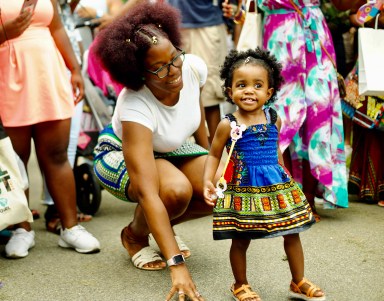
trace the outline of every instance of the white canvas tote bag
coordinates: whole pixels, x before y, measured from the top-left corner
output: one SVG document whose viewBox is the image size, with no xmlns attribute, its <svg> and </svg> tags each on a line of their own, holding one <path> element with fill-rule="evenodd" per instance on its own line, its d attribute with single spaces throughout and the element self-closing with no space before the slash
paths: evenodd
<svg viewBox="0 0 384 301">
<path fill-rule="evenodd" d="M 258 47 L 262 47 L 262 15 L 258 11 L 257 4 L 257 0 L 247 0 L 246 5 L 246 13 L 244 22 L 239 38 L 236 48 L 239 51 L 244 51 L 250 49 L 254 49 Z"/>
</svg>

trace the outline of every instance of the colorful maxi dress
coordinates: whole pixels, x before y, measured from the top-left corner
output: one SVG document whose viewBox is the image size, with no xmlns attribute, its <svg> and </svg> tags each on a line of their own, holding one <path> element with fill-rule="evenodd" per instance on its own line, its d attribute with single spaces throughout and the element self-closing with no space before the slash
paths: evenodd
<svg viewBox="0 0 384 301">
<path fill-rule="evenodd" d="M 265 109 L 267 124 L 257 124 L 247 127 L 235 145 L 224 177 L 227 183 L 227 188 L 224 192 L 224 197 L 218 199 L 214 208 L 213 219 L 213 236 L 215 240 L 226 239 L 253 239 L 273 237 L 301 232 L 310 227 L 314 222 L 313 214 L 304 194 L 296 183 L 278 162 L 278 154 L 277 150 L 278 132 L 275 124 L 277 115 L 273 109 Z M 226 116 L 230 121 L 237 121 L 231 113 Z M 228 153 L 231 146 L 231 139 L 229 139 L 226 146 Z"/>
<path fill-rule="evenodd" d="M 264 22 L 263 47 L 271 51 L 283 65 L 282 75 L 285 81 L 278 94 L 278 99 L 275 106 L 282 120 L 282 127 L 280 133 L 280 147 L 283 153 L 288 147 L 291 154 L 292 162 L 292 174 L 297 183 L 303 183 L 302 160 L 309 160 L 312 175 L 319 181 L 319 189 L 322 193 L 325 208 L 348 207 L 347 179 L 346 172 L 341 104 L 339 95 L 336 72 L 332 62 L 336 60 L 331 36 L 324 17 L 319 7 L 321 0 L 258 0 L 259 7 L 265 13 Z"/>
</svg>

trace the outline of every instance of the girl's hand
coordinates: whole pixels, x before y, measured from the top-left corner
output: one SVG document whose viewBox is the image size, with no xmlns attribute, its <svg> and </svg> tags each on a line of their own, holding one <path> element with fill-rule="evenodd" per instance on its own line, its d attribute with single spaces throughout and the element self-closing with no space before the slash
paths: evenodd
<svg viewBox="0 0 384 301">
<path fill-rule="evenodd" d="M 84 96 L 84 82 L 80 72 L 74 71 L 76 72 L 72 72 L 71 81 L 72 87 L 72 91 L 75 99 L 74 100 L 75 104 L 79 103 L 83 98 Z"/>
<path fill-rule="evenodd" d="M 6 33 L 6 38 L 9 39 L 13 39 L 18 37 L 28 28 L 31 23 L 32 18 L 33 14 L 30 12 L 26 10 L 25 10 L 19 14 L 15 19 L 4 22 L 3 28 L 2 29 L 3 33 L 2 34 Z"/>
<path fill-rule="evenodd" d="M 214 207 L 216 203 L 217 197 L 215 187 L 211 181 L 207 181 L 204 186 L 204 200 L 207 205 Z"/>
<path fill-rule="evenodd" d="M 187 300 L 196 301 L 204 301 L 204 299 L 198 291 L 193 281 L 185 264 L 170 267 L 171 273 L 172 287 L 166 298 L 166 301 L 170 301 L 174 295 L 178 295 L 178 301 L 183 301 Z"/>
</svg>

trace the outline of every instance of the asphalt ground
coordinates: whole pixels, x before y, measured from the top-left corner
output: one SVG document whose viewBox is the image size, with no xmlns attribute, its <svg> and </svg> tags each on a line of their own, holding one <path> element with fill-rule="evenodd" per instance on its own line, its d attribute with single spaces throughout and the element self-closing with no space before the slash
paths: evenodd
<svg viewBox="0 0 384 301">
<path fill-rule="evenodd" d="M 102 248 L 101 253 L 86 255 L 77 253 L 73 250 L 63 249 L 58 246 L 58 236 L 46 231 L 43 216 L 32 224 L 36 235 L 36 245 L 26 258 L 13 260 L 4 258 L 4 245 L 0 245 L 0 277 L 2 285 L 0 289 L 0 300 L 15 301 L 75 300 L 84 301 L 120 300 L 137 301 L 151 301 L 164 300 L 170 288 L 169 270 L 157 271 L 142 271 L 133 266 L 127 253 L 120 242 L 120 231 L 132 218 L 135 205 L 119 201 L 103 190 L 101 206 L 92 221 L 82 224 L 100 240 Z M 384 208 L 359 202 L 351 196 L 349 209 L 325 210 L 318 210 L 323 220 L 301 235 L 305 255 L 306 277 L 318 285 L 326 292 L 328 301 L 384 301 Z M 211 216 L 176 226 L 176 231 L 191 249 L 192 256 L 186 261 L 200 293 L 209 301 L 227 301 L 232 300 L 229 288 L 233 280 L 229 262 L 229 253 L 230 241 L 213 241 L 212 235 Z M 281 238 L 252 241 L 248 254 L 248 279 L 252 287 L 259 292 L 264 301 L 282 301 L 289 300 L 287 294 L 290 281 L 290 274 Z M 40 203 L 41 185 L 41 177 L 35 162 L 32 159 L 29 167 L 31 178 L 31 208 L 38 209 L 42 216 L 46 208 Z"/>
</svg>

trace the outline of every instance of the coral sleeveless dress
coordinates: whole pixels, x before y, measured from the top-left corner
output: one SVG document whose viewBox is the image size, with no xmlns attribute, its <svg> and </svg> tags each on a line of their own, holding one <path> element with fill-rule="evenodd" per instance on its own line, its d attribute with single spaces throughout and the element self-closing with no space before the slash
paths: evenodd
<svg viewBox="0 0 384 301">
<path fill-rule="evenodd" d="M 31 125 L 47 121 L 67 119 L 72 117 L 74 110 L 74 100 L 70 80 L 70 76 L 63 59 L 55 44 L 48 27 L 53 17 L 53 8 L 50 0 L 38 0 L 32 22 L 23 34 L 16 38 L 4 42 L 0 47 L 0 116 L 5 127 L 15 127 Z M 17 17 L 22 7 L 23 0 L 0 0 L 1 16 L 3 23 Z"/>
<path fill-rule="evenodd" d="M 266 108 L 265 112 L 267 120 L 267 124 L 257 124 L 247 127 L 240 139 L 236 141 L 225 175 L 227 188 L 224 192 L 224 198 L 219 198 L 214 208 L 213 219 L 213 236 L 215 240 L 226 239 L 253 239 L 273 237 L 301 232 L 310 227 L 315 221 L 310 207 L 303 193 L 297 184 L 278 162 L 277 144 L 278 140 L 278 130 L 275 124 L 278 116 L 273 109 Z M 225 117 L 237 123 L 236 119 L 231 113 Z M 226 146 L 228 152 L 232 142 L 230 138 Z"/>
</svg>

